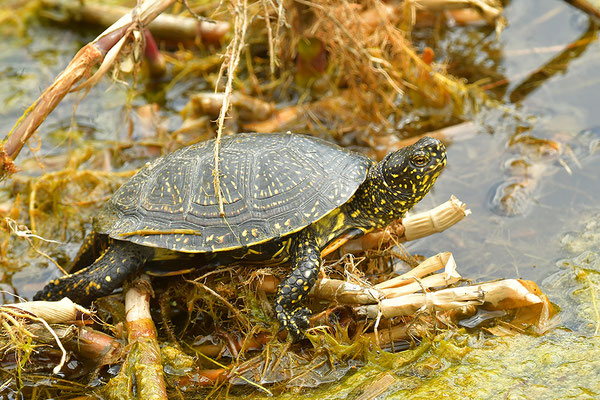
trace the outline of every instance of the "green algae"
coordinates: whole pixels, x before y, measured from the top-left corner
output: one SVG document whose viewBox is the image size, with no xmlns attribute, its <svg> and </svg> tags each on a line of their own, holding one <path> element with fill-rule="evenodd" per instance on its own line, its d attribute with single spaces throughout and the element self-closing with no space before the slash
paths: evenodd
<svg viewBox="0 0 600 400">
<path fill-rule="evenodd" d="M 305 399 L 350 399 L 361 398 L 361 393 L 383 374 L 390 373 L 395 379 L 378 398 L 395 399 L 492 399 L 502 398 L 511 399 L 590 399 L 600 397 L 600 381 L 597 376 L 600 369 L 600 337 L 589 338 L 573 334 L 565 330 L 558 329 L 542 337 L 527 336 L 480 338 L 465 334 L 440 335 L 432 341 L 425 341 L 414 349 L 397 354 L 383 354 L 374 357 L 358 371 L 345 377 L 338 383 L 303 393 Z M 287 393 L 277 396 L 281 399 L 294 399 L 298 394 Z"/>
</svg>

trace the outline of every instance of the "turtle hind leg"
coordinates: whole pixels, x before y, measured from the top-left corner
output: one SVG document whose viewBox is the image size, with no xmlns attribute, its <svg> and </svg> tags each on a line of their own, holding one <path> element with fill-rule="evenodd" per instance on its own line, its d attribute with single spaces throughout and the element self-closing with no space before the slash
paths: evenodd
<svg viewBox="0 0 600 400">
<path fill-rule="evenodd" d="M 107 235 L 102 235 L 92 230 L 85 238 L 78 252 L 73 259 L 67 269 L 67 273 L 73 273 L 86 267 L 94 263 L 106 250 L 109 244 L 109 239 Z"/>
<path fill-rule="evenodd" d="M 111 240 L 109 247 L 93 264 L 72 274 L 66 275 L 50 282 L 34 296 L 34 300 L 58 300 L 66 296 L 76 302 L 86 305 L 96 298 L 110 294 L 114 289 L 121 287 L 126 278 L 141 270 L 145 262 L 153 256 L 154 249 L 123 241 Z"/>
<path fill-rule="evenodd" d="M 292 336 L 293 341 L 297 341 L 303 338 L 305 330 L 310 327 L 309 317 L 311 314 L 310 310 L 306 307 L 301 306 L 301 302 L 306 299 L 316 280 L 320 268 L 321 260 L 320 250 L 310 230 L 304 230 L 299 234 L 295 240 L 291 254 L 291 258 L 293 270 L 278 286 L 275 303 L 275 310 L 282 329 L 287 329 Z"/>
</svg>

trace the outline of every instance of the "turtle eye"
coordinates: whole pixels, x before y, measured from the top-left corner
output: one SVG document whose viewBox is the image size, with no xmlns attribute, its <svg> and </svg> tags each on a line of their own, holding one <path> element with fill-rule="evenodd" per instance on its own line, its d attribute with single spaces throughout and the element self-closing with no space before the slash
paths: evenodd
<svg viewBox="0 0 600 400">
<path fill-rule="evenodd" d="M 411 158 L 412 163 L 417 167 L 422 167 L 426 165 L 429 161 L 429 157 L 425 154 L 418 154 Z"/>
</svg>

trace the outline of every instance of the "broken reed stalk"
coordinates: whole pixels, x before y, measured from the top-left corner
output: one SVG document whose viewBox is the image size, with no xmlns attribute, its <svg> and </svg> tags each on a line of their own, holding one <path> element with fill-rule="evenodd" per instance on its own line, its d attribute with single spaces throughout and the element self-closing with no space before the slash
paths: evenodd
<svg viewBox="0 0 600 400">
<path fill-rule="evenodd" d="M 430 210 L 423 212 L 410 215 L 396 222 L 382 230 L 371 232 L 358 239 L 352 240 L 344 244 L 341 248 L 342 253 L 347 253 L 365 251 L 371 249 L 378 249 L 383 245 L 389 243 L 397 244 L 403 242 L 413 240 L 441 232 L 449 228 L 463 219 L 471 213 L 464 203 L 452 195 L 449 200 Z"/>
<path fill-rule="evenodd" d="M 386 281 L 374 286 L 375 289 L 379 290 L 383 290 L 407 286 L 414 282 L 418 279 L 422 279 L 436 271 L 443 269 L 446 275 L 449 277 L 461 276 L 456 272 L 456 266 L 452 254 L 449 252 L 444 252 L 431 257 L 422 262 L 416 267 L 409 271 L 399 276 Z M 418 288 L 412 292 L 418 291 L 420 289 Z"/>
<path fill-rule="evenodd" d="M 96 80 L 89 80 L 80 85 L 77 89 L 88 88 L 99 79 L 99 75 L 107 70 L 109 66 L 116 58 L 120 50 L 135 28 L 139 25 L 143 27 L 172 4 L 175 0 L 146 0 L 112 25 L 94 40 L 86 45 L 78 52 L 65 69 L 32 105 L 25 112 L 8 134 L 4 142 L 0 147 L 0 179 L 1 179 L 17 171 L 13 162 L 26 142 L 40 126 L 46 118 L 81 79 L 89 75 L 90 69 L 102 61 L 99 73 L 95 74 Z"/>
<path fill-rule="evenodd" d="M 143 274 L 135 279 L 125 294 L 126 325 L 128 334 L 128 341 L 131 348 L 128 355 L 129 361 L 128 365 L 136 379 L 138 397 L 142 399 L 167 399 L 160 349 L 157 338 L 157 332 L 150 313 L 150 299 L 152 291 L 148 275 Z"/>
<path fill-rule="evenodd" d="M 442 232 L 457 223 L 465 217 L 469 215 L 471 211 L 466 209 L 466 205 L 453 195 L 448 201 L 426 212 L 418 213 L 404 218 L 402 221 L 404 228 L 404 237 L 409 241 L 424 237 L 436 233 Z"/>
<path fill-rule="evenodd" d="M 90 316 L 92 312 L 74 303 L 68 298 L 65 297 L 59 301 L 35 301 L 11 304 L 7 304 L 0 306 L 0 310 L 7 309 L 17 309 L 34 315 L 45 320 L 49 324 L 53 324 L 68 323 L 76 321 L 84 316 Z"/>
<path fill-rule="evenodd" d="M 443 11 L 455 9 L 475 8 L 488 22 L 495 23 L 498 19 L 502 18 L 502 14 L 503 10 L 501 6 L 497 4 L 492 5 L 491 2 L 482 0 L 418 0 L 414 3 L 416 7 L 430 11 Z"/>
<path fill-rule="evenodd" d="M 18 338 L 25 336 L 34 337 L 34 336 L 25 326 L 25 321 L 34 321 L 40 324 L 44 327 L 61 351 L 61 358 L 59 364 L 53 368 L 53 373 L 58 374 L 67 361 L 67 353 L 58 335 L 45 320 L 30 313 L 14 307 L 2 307 L 0 310 L 0 325 L 4 328 L 3 333 L 7 335 L 15 347 L 19 348 L 19 343 L 24 342 Z"/>
<path fill-rule="evenodd" d="M 228 58 L 227 67 L 227 78 L 222 105 L 217 123 L 217 133 L 215 141 L 214 156 L 214 189 L 218 200 L 219 212 L 221 218 L 225 216 L 223 201 L 220 183 L 219 156 L 220 142 L 224 126 L 224 122 L 230 107 L 230 100 L 235 72 L 239 63 L 241 52 L 245 44 L 245 37 L 248 24 L 247 13 L 247 0 L 243 0 L 243 4 L 240 11 L 240 4 L 234 4 L 234 36 L 227 49 L 226 57 Z M 222 64 L 215 90 L 218 90 L 218 84 L 226 64 Z"/>
<path fill-rule="evenodd" d="M 458 282 L 461 278 L 457 271 L 456 264 L 451 253 L 446 252 L 430 257 L 408 272 L 395 278 L 390 279 L 372 287 L 352 283 L 340 280 L 324 278 L 316 282 L 311 292 L 311 296 L 341 304 L 376 304 L 386 299 L 404 296 L 426 289 L 434 287 L 443 287 Z M 433 274 L 433 272 L 443 269 L 443 273 Z"/>
<path fill-rule="evenodd" d="M 78 327 L 74 325 L 52 324 L 51 327 L 66 349 L 79 355 L 81 358 L 95 362 L 97 366 L 112 364 L 119 362 L 123 350 L 120 342 L 111 336 L 87 327 Z M 55 339 L 42 324 L 34 323 L 28 325 L 27 329 L 34 335 L 36 343 L 41 343 L 49 345 L 55 345 Z"/>
<path fill-rule="evenodd" d="M 375 319 L 381 314 L 386 318 L 411 315 L 422 309 L 434 311 L 447 311 L 472 305 L 481 306 L 487 310 L 503 310 L 540 305 L 544 305 L 544 299 L 538 295 L 539 289 L 533 282 L 514 279 L 508 279 L 499 281 L 473 285 L 469 286 L 444 289 L 432 292 L 416 293 L 382 300 L 377 304 L 359 306 L 354 309 L 360 318 Z"/>
<path fill-rule="evenodd" d="M 147 28 L 155 37 L 180 42 L 189 42 L 198 39 L 208 43 L 218 43 L 229 29 L 229 23 L 220 21 L 206 21 L 191 17 L 176 15 L 163 14 L 148 24 Z M 56 0 L 43 0 L 43 6 L 48 7 L 58 7 L 67 14 L 67 20 L 82 23 L 108 27 L 124 15 L 130 12 L 130 8 L 126 7 L 90 2 L 67 2 Z"/>
<path fill-rule="evenodd" d="M 92 360 L 101 365 L 113 364 L 119 360 L 122 348 L 119 342 L 111 336 L 84 326 L 73 325 L 74 322 L 89 319 L 90 311 L 74 303 L 68 297 L 58 301 L 35 301 L 11 304 L 0 306 L 0 318 L 6 318 L 10 314 L 13 318 L 9 319 L 13 324 L 21 319 L 24 325 L 20 329 L 27 334 L 31 334 L 35 342 L 59 347 L 76 353 L 88 360 Z M 55 374 L 59 371 L 61 363 L 55 369 Z"/>
</svg>

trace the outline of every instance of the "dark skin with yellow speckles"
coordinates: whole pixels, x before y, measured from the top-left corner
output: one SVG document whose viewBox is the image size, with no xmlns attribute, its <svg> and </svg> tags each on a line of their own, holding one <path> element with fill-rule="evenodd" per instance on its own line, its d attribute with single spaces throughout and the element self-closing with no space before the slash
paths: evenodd
<svg viewBox="0 0 600 400">
<path fill-rule="evenodd" d="M 302 339 L 304 331 L 309 327 L 310 310 L 302 305 L 315 282 L 321 265 L 321 253 L 324 249 L 338 246 L 349 239 L 355 238 L 375 229 L 384 227 L 394 220 L 401 218 L 409 209 L 426 195 L 446 164 L 445 148 L 438 140 L 426 137 L 412 145 L 391 153 L 377 164 L 361 156 L 348 153 L 343 157 L 356 157 L 356 163 L 363 162 L 364 176 L 357 175 L 357 187 L 347 200 L 307 225 L 299 227 L 293 232 L 245 246 L 232 246 L 219 250 L 211 246 L 212 250 L 173 247 L 151 244 L 146 245 L 133 243 L 128 236 L 146 237 L 146 241 L 159 239 L 145 231 L 130 232 L 131 228 L 123 228 L 126 234 L 114 235 L 107 229 L 98 229 L 103 234 L 109 236 L 109 247 L 92 265 L 77 272 L 52 281 L 41 291 L 36 294 L 35 299 L 59 299 L 66 296 L 81 303 L 88 303 L 96 298 L 110 293 L 121 285 L 126 278 L 143 270 L 168 274 L 188 272 L 197 266 L 214 267 L 239 262 L 255 263 L 260 265 L 290 262 L 293 270 L 279 285 L 275 299 L 275 310 L 282 329 L 287 329 L 294 340 Z M 329 147 L 316 139 L 287 134 L 278 134 L 271 137 L 247 135 L 247 139 L 262 142 L 282 140 L 302 140 L 318 146 L 310 154 L 317 154 L 323 148 L 334 156 L 346 150 Z M 325 193 L 317 197 L 312 209 L 318 209 L 320 199 L 324 201 Z M 335 179 L 343 179 L 344 174 L 342 170 Z M 348 165 L 354 166 L 353 158 L 348 158 Z M 199 237 L 181 234 L 182 238 L 189 237 L 193 239 Z M 246 231 L 239 228 L 240 237 Z M 181 267 L 182 263 L 191 267 L 186 269 Z M 173 231 L 173 235 L 178 234 L 183 230 Z M 229 229 L 235 232 L 236 228 L 230 225 Z M 119 214 L 112 209 L 108 209 L 114 214 Z M 160 235 L 166 236 L 161 228 Z M 285 223 L 291 220 L 280 219 Z M 281 224 L 276 221 L 275 228 Z"/>
</svg>

